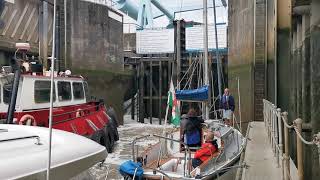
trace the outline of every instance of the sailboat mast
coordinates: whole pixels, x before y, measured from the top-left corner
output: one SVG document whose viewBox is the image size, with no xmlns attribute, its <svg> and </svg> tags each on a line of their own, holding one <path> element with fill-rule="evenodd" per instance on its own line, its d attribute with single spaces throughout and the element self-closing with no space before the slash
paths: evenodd
<svg viewBox="0 0 320 180">
<path fill-rule="evenodd" d="M 209 80 L 208 56 L 208 27 L 207 4 L 207 0 L 203 0 L 203 19 L 204 27 L 203 25 L 204 31 L 203 29 L 204 47 L 204 84 L 210 86 Z M 203 114 L 203 118 L 208 119 L 209 119 L 209 115 L 210 107 L 209 109 L 210 96 L 210 87 L 208 91 L 209 95 L 208 97 L 209 97 L 208 101 L 207 101 L 203 104 L 205 107 Z"/>
<path fill-rule="evenodd" d="M 222 91 L 221 86 L 222 88 L 221 81 L 221 65 L 219 52 L 218 43 L 217 29 L 216 16 L 216 6 L 215 1 L 217 0 L 213 0 L 213 6 L 214 18 L 215 32 L 215 36 L 216 42 L 215 40 L 216 49 L 216 53 L 217 69 L 218 80 L 219 100 L 222 96 Z"/>
<path fill-rule="evenodd" d="M 48 155 L 47 170 L 47 174 L 46 179 L 49 180 L 50 178 L 51 160 L 51 155 L 52 137 L 52 127 L 53 109 L 53 100 L 54 74 L 55 56 L 55 44 L 56 26 L 56 0 L 54 0 L 53 17 L 53 32 L 52 37 L 53 35 L 52 42 L 52 47 L 51 66 L 51 82 L 50 95 L 50 99 L 49 118 L 49 140 Z"/>
</svg>

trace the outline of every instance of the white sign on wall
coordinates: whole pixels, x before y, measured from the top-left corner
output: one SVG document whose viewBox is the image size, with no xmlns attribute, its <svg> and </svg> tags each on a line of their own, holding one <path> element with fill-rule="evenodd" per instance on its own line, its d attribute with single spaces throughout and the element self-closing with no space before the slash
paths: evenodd
<svg viewBox="0 0 320 180">
<path fill-rule="evenodd" d="M 164 29 L 148 29 L 140 30 L 136 32 L 136 46 L 138 54 L 151 54 L 170 53 L 174 53 L 174 29 L 168 29 L 162 28 Z M 195 26 L 186 28 L 186 50 L 193 51 L 193 50 L 198 51 L 202 51 L 203 49 L 204 38 L 203 35 L 203 26 L 199 25 L 200 26 Z M 217 26 L 218 45 L 219 49 L 223 49 L 227 47 L 227 28 L 226 24 L 218 25 Z M 208 25 L 208 47 L 210 51 L 216 49 L 216 45 L 215 32 L 214 25 Z"/>
<path fill-rule="evenodd" d="M 174 29 L 145 29 L 136 32 L 136 49 L 138 54 L 152 54 L 169 53 L 173 53 L 174 51 Z"/>
<path fill-rule="evenodd" d="M 199 25 L 200 26 L 195 26 L 187 28 L 186 29 L 186 49 L 189 50 L 203 50 L 204 39 L 203 34 L 203 26 Z M 217 27 L 218 45 L 219 49 L 226 48 L 227 46 L 227 27 L 224 23 L 223 25 L 217 25 Z M 208 28 L 208 48 L 210 49 L 214 49 L 216 48 L 215 29 L 214 25 L 209 25 Z"/>
</svg>

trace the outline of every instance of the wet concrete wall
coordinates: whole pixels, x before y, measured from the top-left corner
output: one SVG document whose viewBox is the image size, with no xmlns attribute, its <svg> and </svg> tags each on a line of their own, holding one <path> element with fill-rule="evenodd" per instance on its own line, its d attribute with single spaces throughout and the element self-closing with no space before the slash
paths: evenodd
<svg viewBox="0 0 320 180">
<path fill-rule="evenodd" d="M 242 115 L 242 119 L 244 126 L 248 125 L 245 123 L 254 120 L 253 113 L 254 115 L 254 107 L 253 103 L 254 99 L 253 83 L 254 65 L 254 0 L 238 1 L 240 0 L 229 0 L 229 16 L 228 39 L 228 76 L 229 80 L 228 82 L 231 92 L 234 96 L 237 103 L 239 102 L 237 94 L 237 83 L 236 78 L 239 77 L 240 79 L 241 107 Z"/>
<path fill-rule="evenodd" d="M 310 31 L 310 57 L 311 73 L 310 71 L 311 79 L 310 78 L 311 86 L 310 85 L 311 92 L 311 116 L 312 134 L 320 132 L 320 100 L 319 102 L 320 96 L 320 65 L 319 61 L 320 57 L 320 31 L 319 27 L 320 23 L 320 1 L 312 0 L 311 7 Z M 320 172 L 319 170 L 320 166 L 318 161 L 319 157 L 315 148 L 313 148 L 312 157 L 312 179 L 320 179 Z"/>
<path fill-rule="evenodd" d="M 123 66 L 123 32 L 122 15 L 112 10 L 106 6 L 77 0 L 68 1 L 68 5 L 67 32 L 68 39 L 67 44 L 67 67 L 71 68 L 73 72 L 84 76 L 88 81 L 91 93 L 98 98 L 102 98 L 108 106 L 112 104 L 118 116 L 119 123 L 123 124 L 123 99 L 128 85 L 127 81 L 131 80 L 131 71 L 126 71 Z"/>
<path fill-rule="evenodd" d="M 230 1 L 229 24 L 229 74 L 238 75 L 242 74 L 234 68 L 240 66 L 235 59 L 242 59 L 247 52 L 255 52 L 250 58 L 254 59 L 253 69 L 255 73 L 250 77 L 247 69 L 247 78 L 244 82 L 250 82 L 254 81 L 254 91 L 256 91 L 257 71 L 257 63 L 260 59 L 257 48 L 261 44 L 257 44 L 258 38 L 265 37 L 265 93 L 265 98 L 274 103 L 284 111 L 288 111 L 289 115 L 289 124 L 298 118 L 303 118 L 303 135 L 305 139 L 312 140 L 312 135 L 320 131 L 319 119 L 320 113 L 320 104 L 318 100 L 320 96 L 319 86 L 320 82 L 319 66 L 320 50 L 320 32 L 319 28 L 320 16 L 320 1 L 300 0 L 293 1 L 289 0 L 271 0 L 265 1 L 265 32 L 258 27 L 257 18 L 261 18 L 261 12 L 258 13 L 258 5 L 261 1 L 254 1 L 255 5 L 255 14 L 253 14 L 256 23 L 254 26 L 254 46 L 251 46 L 252 49 L 244 49 L 244 45 L 251 42 L 246 31 L 252 30 L 252 24 L 245 26 L 240 25 L 247 22 L 242 18 L 247 9 L 243 9 L 244 4 L 251 2 L 251 0 L 239 2 Z M 304 179 L 319 179 L 319 166 L 317 149 L 313 146 L 303 145 L 304 175 Z M 296 135 L 292 130 L 290 133 L 290 155 L 294 162 L 296 162 Z M 243 109 L 250 107 L 256 111 L 258 106 L 245 104 Z M 247 41 L 239 39 L 242 35 Z M 254 100 L 258 96 L 254 94 Z M 245 93 L 252 93 L 252 90 Z M 238 51 L 242 52 L 237 54 Z"/>
</svg>

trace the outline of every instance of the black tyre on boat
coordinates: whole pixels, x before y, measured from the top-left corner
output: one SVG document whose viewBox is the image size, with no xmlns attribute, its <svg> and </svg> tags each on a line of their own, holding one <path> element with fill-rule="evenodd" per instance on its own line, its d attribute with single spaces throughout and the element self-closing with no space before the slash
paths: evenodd
<svg viewBox="0 0 320 180">
<path fill-rule="evenodd" d="M 96 132 L 91 138 L 91 139 L 104 146 L 105 146 L 108 152 L 108 153 L 112 153 L 113 150 L 115 145 L 115 142 L 119 140 L 119 136 L 117 128 L 118 124 L 116 119 L 115 112 L 112 107 L 107 109 L 112 109 L 106 112 L 110 118 L 108 123 L 103 129 Z"/>
<path fill-rule="evenodd" d="M 109 123 L 106 127 L 105 125 L 104 132 L 104 145 L 106 148 L 108 152 L 108 153 L 112 153 L 114 145 L 114 135 L 113 137 L 112 132 L 110 128 L 110 127 Z"/>
<path fill-rule="evenodd" d="M 109 122 L 110 125 L 113 132 L 114 137 L 115 136 L 114 140 L 117 141 L 119 140 L 118 130 L 117 129 L 118 125 L 118 121 L 116 117 L 116 114 L 113 108 L 111 107 L 109 107 L 106 113 L 108 113 L 106 114 L 110 117 Z"/>
<path fill-rule="evenodd" d="M 106 147 L 107 150 L 110 154 L 112 150 L 112 145 L 110 141 L 107 133 L 105 129 L 107 128 L 105 128 L 103 129 L 98 131 L 94 133 L 91 137 L 92 140 Z"/>
</svg>

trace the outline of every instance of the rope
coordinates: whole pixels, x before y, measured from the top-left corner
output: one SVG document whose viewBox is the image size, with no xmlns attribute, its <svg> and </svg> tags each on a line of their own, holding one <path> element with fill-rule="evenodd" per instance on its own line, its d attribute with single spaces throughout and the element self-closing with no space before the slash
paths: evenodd
<svg viewBox="0 0 320 180">
<path fill-rule="evenodd" d="M 293 125 L 286 124 L 288 123 L 285 121 L 285 117 L 284 116 L 280 116 L 283 118 L 281 118 L 285 126 L 289 129 L 293 128 Z"/>
<path fill-rule="evenodd" d="M 190 84 L 191 84 L 191 80 L 193 76 L 195 69 L 197 69 L 199 63 L 198 62 L 195 68 L 194 67 L 192 73 L 190 77 L 186 83 L 183 89 L 184 90 L 188 84 L 190 80 Z M 194 60 L 194 62 L 195 62 L 195 61 Z M 190 65 L 190 67 L 191 67 L 191 66 Z"/>
<path fill-rule="evenodd" d="M 305 139 L 303 137 L 299 131 L 296 124 L 289 125 L 286 121 L 286 115 L 281 115 L 281 118 L 285 127 L 289 129 L 294 129 L 297 135 L 302 142 L 307 145 L 320 145 L 320 139 L 317 138 L 317 136 L 314 136 L 312 140 L 313 141 L 308 141 Z M 271 113 L 274 114 L 276 114 L 276 117 L 278 117 L 277 112 L 274 105 L 273 105 L 268 101 L 264 100 L 265 109 L 271 109 Z M 273 133 L 271 137 L 274 142 L 277 141 Z M 269 119 L 269 115 L 268 115 L 266 119 Z M 277 148 L 279 148 L 278 145 L 279 144 L 276 144 Z"/>
<path fill-rule="evenodd" d="M 188 73 L 191 68 L 196 61 L 193 61 L 189 67 L 184 75 L 181 79 L 178 84 L 182 84 L 181 83 L 185 77 Z"/>
<path fill-rule="evenodd" d="M 312 141 L 308 141 L 304 139 L 298 130 L 296 126 L 294 126 L 294 129 L 297 135 L 300 139 L 301 141 L 307 145 L 312 145 L 317 143 L 315 143 L 316 141 L 314 138 Z"/>
</svg>

